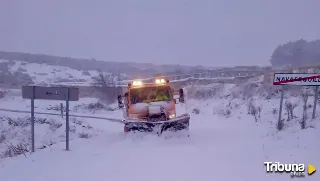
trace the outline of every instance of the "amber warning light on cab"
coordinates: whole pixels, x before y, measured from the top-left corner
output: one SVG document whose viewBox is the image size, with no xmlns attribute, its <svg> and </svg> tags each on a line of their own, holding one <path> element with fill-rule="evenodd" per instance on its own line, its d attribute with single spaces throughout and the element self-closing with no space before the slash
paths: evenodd
<svg viewBox="0 0 320 181">
<path fill-rule="evenodd" d="M 141 86 L 142 85 L 142 81 L 140 81 L 136 80 L 138 81 L 133 81 L 132 84 L 134 86 Z"/>
<path fill-rule="evenodd" d="M 168 82 L 164 79 L 156 79 L 155 82 L 157 84 L 164 84 Z"/>
</svg>

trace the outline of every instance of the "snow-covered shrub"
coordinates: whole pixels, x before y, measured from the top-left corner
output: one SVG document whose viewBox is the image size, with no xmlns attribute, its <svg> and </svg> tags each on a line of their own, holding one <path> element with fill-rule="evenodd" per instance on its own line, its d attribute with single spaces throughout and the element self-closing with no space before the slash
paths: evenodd
<svg viewBox="0 0 320 181">
<path fill-rule="evenodd" d="M 273 116 L 274 115 L 278 113 L 278 109 L 277 108 L 273 108 L 272 111 Z"/>
<path fill-rule="evenodd" d="M 15 116 L 0 116 L 0 160 L 5 157 L 9 157 L 18 155 L 28 151 L 25 148 L 30 146 L 31 138 L 30 116 L 19 117 Z M 61 117 L 57 116 L 45 116 L 41 117 L 35 117 L 36 139 L 36 149 L 44 149 L 51 145 L 51 144 L 58 143 L 65 140 L 65 121 Z M 83 138 L 88 138 L 95 134 L 95 130 L 90 125 L 84 124 L 80 119 L 70 118 L 70 140 L 72 140 L 80 137 Z"/>
<path fill-rule="evenodd" d="M 73 118 L 72 121 L 74 124 L 81 125 L 83 124 L 83 121 L 81 120 L 76 119 L 78 118 Z"/>
<path fill-rule="evenodd" d="M 25 152 L 26 153 L 29 152 L 28 146 L 26 144 L 20 143 L 19 143 L 15 145 L 11 143 L 6 143 L 7 147 L 5 151 L 0 155 L 2 159 L 3 158 L 12 157 L 17 156 L 23 154 L 26 156 Z"/>
<path fill-rule="evenodd" d="M 60 111 L 61 109 L 60 105 L 57 105 L 53 106 L 49 105 L 49 107 L 45 109 L 50 110 Z"/>
<path fill-rule="evenodd" d="M 77 105 L 73 107 L 73 111 L 79 111 L 79 110 L 84 108 L 85 107 L 84 104 L 80 104 L 78 105 Z"/>
<path fill-rule="evenodd" d="M 285 103 L 285 109 L 287 112 L 287 117 L 288 115 L 287 121 L 289 121 L 294 118 L 293 110 L 294 112 L 294 110 L 297 106 L 297 104 L 293 104 L 291 101 L 287 100 Z"/>
<path fill-rule="evenodd" d="M 88 71 L 82 71 L 82 75 L 88 76 L 92 76 L 91 75 Z"/>
<path fill-rule="evenodd" d="M 242 96 L 245 100 L 251 99 L 254 95 L 254 93 L 255 89 L 259 86 L 258 85 L 254 83 L 249 83 L 251 84 L 245 84 L 243 85 Z"/>
<path fill-rule="evenodd" d="M 258 88 L 257 92 L 261 98 L 270 99 L 279 97 L 280 90 L 280 86 L 268 85 L 262 85 Z"/>
<path fill-rule="evenodd" d="M 105 105 L 100 102 L 95 102 L 97 103 L 91 103 L 87 105 L 87 109 L 91 110 L 95 110 L 104 109 L 105 107 Z"/>
<path fill-rule="evenodd" d="M 250 109 L 250 113 L 249 114 L 253 116 L 256 122 L 257 122 L 258 116 L 258 110 L 253 104 L 252 107 Z"/>
<path fill-rule="evenodd" d="M 200 114 L 200 110 L 198 108 L 194 108 L 192 111 L 192 113 L 197 114 L 197 115 Z"/>
<path fill-rule="evenodd" d="M 251 114 L 252 111 L 250 111 L 254 108 L 253 99 L 252 98 L 248 100 L 246 104 L 247 106 L 247 114 Z"/>
<path fill-rule="evenodd" d="M 9 117 L 5 117 L 7 118 L 1 118 L 4 119 L 7 121 L 8 125 L 16 126 L 25 127 L 29 125 L 30 123 L 31 122 L 26 120 L 28 119 L 22 118 L 17 118 L 13 119 Z"/>
<path fill-rule="evenodd" d="M 17 72 L 27 72 L 27 70 L 21 67 L 20 66 L 17 70 Z"/>
<path fill-rule="evenodd" d="M 87 138 L 85 139 L 92 137 L 92 135 L 88 133 L 82 132 L 78 134 L 78 137 L 81 138 Z"/>
<path fill-rule="evenodd" d="M 284 119 L 282 119 L 278 121 L 277 126 L 277 130 L 280 131 L 284 128 Z"/>
<path fill-rule="evenodd" d="M 231 115 L 231 110 L 227 107 L 217 110 L 217 114 L 220 116 L 225 117 L 230 117 Z"/>
<path fill-rule="evenodd" d="M 74 125 L 73 125 L 69 127 L 69 132 L 72 133 L 76 133 L 77 131 L 77 127 Z"/>
<path fill-rule="evenodd" d="M 55 105 L 49 105 L 48 109 L 47 107 L 46 109 L 48 110 L 61 111 L 61 105 L 59 104 Z M 63 105 L 62 104 L 62 108 L 64 112 L 66 111 L 66 107 Z M 70 109 L 69 107 L 69 111 L 72 111 Z"/>
<path fill-rule="evenodd" d="M 261 117 L 262 107 L 261 105 L 257 107 L 258 115 L 259 119 Z"/>
<path fill-rule="evenodd" d="M 5 91 L 0 91 L 0 99 L 4 98 L 7 92 Z"/>
<path fill-rule="evenodd" d="M 248 100 L 252 98 L 265 99 L 269 99 L 280 98 L 281 89 L 284 88 L 285 93 L 285 97 L 298 97 L 301 92 L 301 86 L 288 85 L 284 86 L 276 86 L 270 83 L 266 84 L 258 81 L 247 80 L 249 81 L 237 84 L 222 84 L 216 83 L 203 86 L 193 85 L 186 87 L 187 93 L 189 99 L 199 99 L 201 100 L 211 98 L 220 98 L 237 99 Z M 320 97 L 319 100 L 320 103 Z"/>
<path fill-rule="evenodd" d="M 301 93 L 301 97 L 303 104 L 303 112 L 302 119 L 300 123 L 301 125 L 301 129 L 305 129 L 306 128 L 307 112 L 307 104 L 309 96 L 310 96 L 308 91 L 306 90 L 305 90 Z"/>
<path fill-rule="evenodd" d="M 0 135 L 0 144 L 4 142 L 6 138 L 4 134 L 2 132 Z"/>
<path fill-rule="evenodd" d="M 231 110 L 230 109 L 226 109 L 225 112 L 225 116 L 228 117 L 231 115 Z"/>
<path fill-rule="evenodd" d="M 209 84 L 211 85 L 203 86 L 194 86 L 196 85 L 186 87 L 187 93 L 188 98 L 191 99 L 195 99 L 202 100 L 210 98 L 219 97 L 220 97 L 223 92 L 222 89 L 223 91 L 224 86 L 220 84 Z"/>
<path fill-rule="evenodd" d="M 47 144 L 40 146 L 39 149 L 44 149 L 55 144 L 56 144 L 56 142 L 51 140 L 47 142 Z"/>
<path fill-rule="evenodd" d="M 258 118 L 260 118 L 261 117 L 262 105 L 259 106 L 255 105 L 255 104 L 252 98 L 248 100 L 247 105 L 247 112 L 248 114 L 253 116 L 256 122 L 257 122 Z"/>
<path fill-rule="evenodd" d="M 103 103 L 99 101 L 98 101 L 96 102 L 95 102 L 87 104 L 83 104 L 75 106 L 73 108 L 74 111 L 77 111 L 81 109 L 92 111 L 103 110 L 112 111 L 116 110 L 110 107 L 110 106 Z"/>
</svg>

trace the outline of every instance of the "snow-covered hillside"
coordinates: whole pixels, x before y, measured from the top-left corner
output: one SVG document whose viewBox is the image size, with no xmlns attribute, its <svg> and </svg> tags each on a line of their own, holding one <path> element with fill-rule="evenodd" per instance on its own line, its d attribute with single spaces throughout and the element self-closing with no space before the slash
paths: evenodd
<svg viewBox="0 0 320 181">
<path fill-rule="evenodd" d="M 187 111 L 192 114 L 190 132 L 191 136 L 187 137 L 181 133 L 164 135 L 160 137 L 144 134 L 135 134 L 123 135 L 123 125 L 104 120 L 84 119 L 78 119 L 72 120 L 72 133 L 70 146 L 71 152 L 64 151 L 64 123 L 63 118 L 56 116 L 45 116 L 35 115 L 39 120 L 36 124 L 36 151 L 33 155 L 28 153 L 12 158 L 3 158 L 0 164 L 0 179 L 8 181 L 83 181 L 91 180 L 95 181 L 106 180 L 120 181 L 127 180 L 136 181 L 153 180 L 157 181 L 172 180 L 194 181 L 199 180 L 208 181 L 215 180 L 224 181 L 235 180 L 239 181 L 258 180 L 265 181 L 284 180 L 292 180 L 288 174 L 271 173 L 267 174 L 263 162 L 270 161 L 277 161 L 283 163 L 298 163 L 320 165 L 320 145 L 316 138 L 320 136 L 319 125 L 320 110 L 317 111 L 317 119 L 310 119 L 313 102 L 312 96 L 308 100 L 308 117 L 306 129 L 301 130 L 300 123 L 302 112 L 302 103 L 299 97 L 294 97 L 293 94 L 286 93 L 285 101 L 298 105 L 293 111 L 294 117 L 290 120 L 285 120 L 283 131 L 277 131 L 277 120 L 279 104 L 278 94 L 267 94 L 262 90 L 261 85 L 223 85 L 219 84 L 202 87 L 189 87 L 187 105 L 178 105 L 179 112 Z M 17 143 L 28 144 L 28 135 L 30 135 L 30 126 L 26 123 L 29 115 L 14 113 L 0 112 L 2 117 L 1 132 L 5 137 L 0 145 L 0 150 L 5 151 L 10 143 Z M 110 117 L 121 117 L 123 113 L 119 110 L 114 110 L 114 105 L 102 108 L 97 99 L 83 99 L 71 105 L 71 113 Z M 1 98 L 1 108 L 25 110 L 29 109 L 29 101 L 25 101 L 18 97 L 10 97 Z M 36 101 L 36 111 L 58 112 L 59 102 Z M 249 103 L 260 110 L 259 115 L 248 114 L 248 107 Z M 311 176 L 306 175 L 305 180 L 320 180 L 320 175 L 316 173 Z M 285 107 L 282 116 L 287 119 Z M 245 91 L 247 89 L 251 90 L 251 94 Z M 43 117 L 48 121 L 40 121 Z"/>
<path fill-rule="evenodd" d="M 89 82 L 91 81 L 91 76 L 96 76 L 99 74 L 95 71 L 87 71 L 87 74 L 82 71 L 77 70 L 66 67 L 60 66 L 56 66 L 44 64 L 28 63 L 20 61 L 15 61 L 15 64 L 9 67 L 10 72 L 15 72 L 19 70 L 25 70 L 25 73 L 29 74 L 36 84 L 41 83 L 53 83 L 63 79 L 78 80 Z"/>
<path fill-rule="evenodd" d="M 7 70 L 5 71 L 8 71 L 13 74 L 17 72 L 23 73 L 29 75 L 35 84 L 52 84 L 62 82 L 79 82 L 88 83 L 88 84 L 92 83 L 92 77 L 98 75 L 98 72 L 94 70 L 90 71 L 82 71 L 74 69 L 68 67 L 53 65 L 42 64 L 34 63 L 30 63 L 22 61 L 15 61 L 1 60 L 0 63 L 2 63 L 7 66 Z M 0 70 L 0 71 L 4 71 L 5 70 Z M 6 64 L 3 63 L 8 63 Z"/>
</svg>

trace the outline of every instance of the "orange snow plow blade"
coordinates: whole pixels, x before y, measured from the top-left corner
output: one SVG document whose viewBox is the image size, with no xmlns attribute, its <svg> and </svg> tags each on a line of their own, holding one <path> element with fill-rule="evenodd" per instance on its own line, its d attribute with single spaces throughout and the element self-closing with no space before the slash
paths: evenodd
<svg viewBox="0 0 320 181">
<path fill-rule="evenodd" d="M 135 131 L 142 132 L 156 132 L 160 134 L 165 131 L 173 131 L 188 130 L 189 128 L 190 115 L 189 114 L 185 114 L 165 121 L 152 121 L 132 120 L 124 120 L 125 127 L 124 128 L 125 132 Z"/>
</svg>

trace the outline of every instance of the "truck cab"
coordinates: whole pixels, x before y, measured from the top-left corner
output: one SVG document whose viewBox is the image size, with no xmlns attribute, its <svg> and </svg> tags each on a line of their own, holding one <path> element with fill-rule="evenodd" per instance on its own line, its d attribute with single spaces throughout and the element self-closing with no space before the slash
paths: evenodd
<svg viewBox="0 0 320 181">
<path fill-rule="evenodd" d="M 164 122 L 176 119 L 176 108 L 177 100 L 174 95 L 176 93 L 170 84 L 168 79 L 163 78 L 159 78 L 150 83 L 144 83 L 139 80 L 133 81 L 128 84 L 128 91 L 124 95 L 124 101 L 123 105 L 118 96 L 119 105 L 125 106 L 123 112 L 125 120 L 138 122 L 142 123 L 138 126 L 132 123 L 125 126 L 125 131 L 134 127 L 138 129 L 137 127 L 143 127 L 142 124 L 147 123 L 146 125 L 157 124 L 160 122 Z M 181 88 L 179 101 L 182 102 L 181 96 L 182 96 L 183 91 Z M 150 126 L 153 127 L 154 125 Z"/>
<path fill-rule="evenodd" d="M 175 107 L 176 102 L 174 98 L 174 92 L 170 85 L 168 80 L 164 79 L 157 79 L 152 83 L 147 83 L 143 84 L 142 81 L 134 81 L 128 85 L 128 91 L 125 95 L 124 99 L 125 111 L 124 115 L 126 119 L 147 120 L 151 121 L 154 120 L 160 120 L 164 121 L 175 117 L 176 113 L 176 105 Z"/>
</svg>

